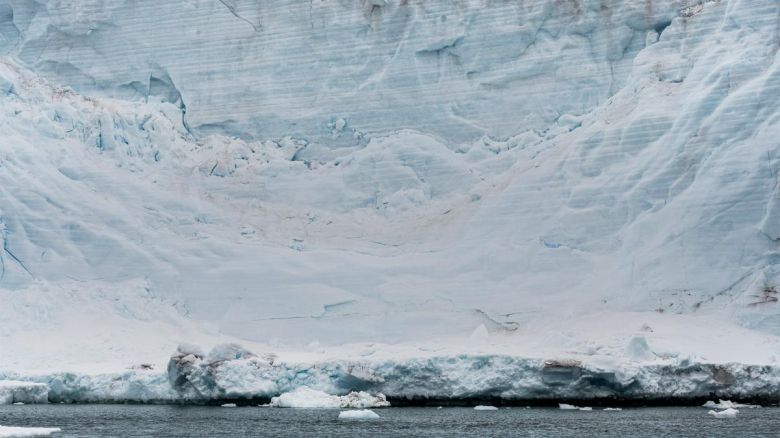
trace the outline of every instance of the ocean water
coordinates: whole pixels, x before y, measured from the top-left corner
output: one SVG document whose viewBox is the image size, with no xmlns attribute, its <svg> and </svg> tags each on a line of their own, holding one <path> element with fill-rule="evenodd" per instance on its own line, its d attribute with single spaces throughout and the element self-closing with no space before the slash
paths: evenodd
<svg viewBox="0 0 780 438">
<path fill-rule="evenodd" d="M 780 408 L 741 409 L 737 419 L 716 419 L 707 414 L 708 409 L 695 407 L 631 408 L 620 411 L 569 411 L 550 408 L 502 408 L 497 411 L 478 411 L 468 408 L 398 408 L 376 409 L 381 418 L 373 420 L 338 420 L 339 409 L 283 409 L 252 407 L 233 408 L 154 405 L 53 405 L 0 405 L 0 426 L 59 427 L 63 432 L 52 435 L 58 437 L 246 437 L 259 436 L 324 437 L 348 436 L 389 437 L 405 436 L 436 437 L 472 436 L 487 437 L 520 436 L 547 437 L 720 437 L 777 437 L 780 432 Z"/>
</svg>

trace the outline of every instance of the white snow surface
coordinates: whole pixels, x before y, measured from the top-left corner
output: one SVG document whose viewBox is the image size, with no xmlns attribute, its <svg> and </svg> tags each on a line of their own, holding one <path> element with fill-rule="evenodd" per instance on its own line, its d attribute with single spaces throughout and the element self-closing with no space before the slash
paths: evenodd
<svg viewBox="0 0 780 438">
<path fill-rule="evenodd" d="M 293 391 L 284 393 L 276 397 L 271 398 L 270 406 L 274 407 L 287 408 L 360 408 L 358 409 L 385 407 L 390 406 L 384 395 L 380 393 L 375 396 L 366 392 L 351 392 L 344 396 L 331 395 L 321 391 L 302 386 Z"/>
<path fill-rule="evenodd" d="M 37 437 L 45 436 L 49 436 L 54 433 L 62 431 L 60 428 L 29 427 L 22 427 L 4 426 L 0 425 L 0 437 L 3 438 Z"/>
<path fill-rule="evenodd" d="M 340 412 L 338 418 L 341 419 L 377 419 L 381 417 L 374 412 L 368 409 L 363 409 L 361 410 L 354 410 L 344 411 Z"/>
<path fill-rule="evenodd" d="M 177 1 L 0 1 L 0 378 L 47 383 L 50 399 L 87 401 L 276 396 L 303 386 L 337 395 L 360 389 L 398 395 L 537 397 L 541 394 L 574 395 L 593 388 L 579 378 L 610 382 L 598 390 L 615 395 L 637 387 L 651 394 L 742 395 L 776 393 L 780 352 L 780 148 L 778 25 L 780 6 L 776 0 L 519 2 L 323 2 Z M 209 354 L 179 348 L 173 375 L 195 386 L 173 386 L 165 369 L 170 353 L 181 343 L 233 346 Z M 433 369 L 448 379 L 424 382 Z"/>
<path fill-rule="evenodd" d="M 739 411 L 735 409 L 731 408 L 728 408 L 724 410 L 716 411 L 712 410 L 708 411 L 708 414 L 716 418 L 736 418 Z"/>
</svg>

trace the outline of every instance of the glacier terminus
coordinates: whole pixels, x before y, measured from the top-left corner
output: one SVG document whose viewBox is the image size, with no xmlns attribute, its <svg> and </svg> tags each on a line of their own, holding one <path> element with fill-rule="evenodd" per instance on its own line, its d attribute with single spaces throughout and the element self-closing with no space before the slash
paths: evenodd
<svg viewBox="0 0 780 438">
<path fill-rule="evenodd" d="M 776 0 L 169 0 L 0 0 L 0 402 L 144 402 L 218 404 L 269 403 L 273 406 L 377 409 L 389 405 L 471 402 L 568 404 L 702 402 L 707 400 L 778 401 L 780 395 L 780 3 Z"/>
</svg>

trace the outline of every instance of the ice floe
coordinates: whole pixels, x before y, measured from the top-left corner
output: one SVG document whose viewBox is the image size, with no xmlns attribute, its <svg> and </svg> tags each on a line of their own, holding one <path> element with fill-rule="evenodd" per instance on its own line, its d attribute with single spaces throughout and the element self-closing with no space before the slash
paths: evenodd
<svg viewBox="0 0 780 438">
<path fill-rule="evenodd" d="M 758 405 L 744 404 L 733 402 L 729 400 L 719 400 L 718 403 L 712 401 L 708 401 L 701 406 L 707 408 L 720 409 L 724 410 L 727 409 L 752 408 L 759 408 L 762 406 Z"/>
<path fill-rule="evenodd" d="M 291 408 L 374 408 L 391 406 L 383 394 L 373 395 L 363 391 L 357 392 L 353 391 L 346 395 L 341 396 L 328 394 L 322 391 L 316 390 L 306 387 L 301 387 L 290 392 L 284 393 L 277 397 L 273 397 L 270 404 L 272 407 Z"/>
<path fill-rule="evenodd" d="M 60 428 L 30 427 L 22 427 L 0 426 L 0 438 L 10 438 L 33 437 L 49 436 L 57 432 L 61 432 Z"/>
<path fill-rule="evenodd" d="M 712 410 L 708 411 L 708 414 L 716 418 L 736 418 L 739 411 L 735 409 L 731 408 L 726 408 L 728 409 L 718 411 Z"/>
<path fill-rule="evenodd" d="M 359 410 L 340 411 L 338 418 L 341 419 L 377 419 L 381 417 L 371 410 L 367 409 Z"/>
</svg>

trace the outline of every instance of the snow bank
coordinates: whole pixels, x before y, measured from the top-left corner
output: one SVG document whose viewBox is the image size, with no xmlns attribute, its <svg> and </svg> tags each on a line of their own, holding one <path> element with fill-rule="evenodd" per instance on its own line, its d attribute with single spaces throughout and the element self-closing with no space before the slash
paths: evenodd
<svg viewBox="0 0 780 438">
<path fill-rule="evenodd" d="M 338 418 L 341 419 L 377 419 L 381 417 L 372 411 L 367 409 L 363 410 L 356 410 L 344 411 L 340 412 Z"/>
<path fill-rule="evenodd" d="M 712 410 L 708 411 L 708 414 L 716 418 L 736 418 L 739 411 L 735 409 L 731 408 L 727 408 L 727 409 L 720 411 L 716 411 Z"/>
<path fill-rule="evenodd" d="M 0 438 L 12 437 L 16 438 L 23 437 L 33 437 L 48 436 L 57 432 L 61 432 L 60 428 L 25 427 L 18 427 L 0 426 Z"/>
<path fill-rule="evenodd" d="M 492 406 L 478 405 L 473 408 L 474 410 L 485 411 L 493 411 L 498 410 L 498 408 L 494 406 Z"/>
<path fill-rule="evenodd" d="M 373 408 L 390 406 L 383 394 L 372 395 L 366 392 L 352 392 L 343 396 L 331 395 L 324 392 L 305 387 L 300 387 L 291 392 L 284 393 L 277 397 L 272 397 L 270 405 L 274 407 L 289 408 Z"/>
<path fill-rule="evenodd" d="M 49 389 L 46 384 L 26 381 L 0 380 L 0 404 L 33 403 L 48 403 L 48 398 Z"/>
</svg>

